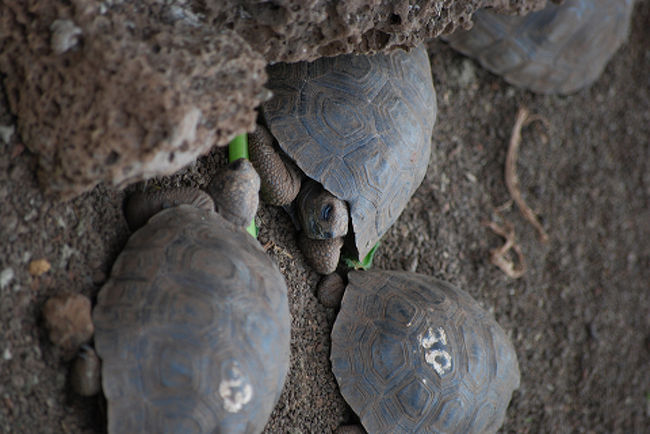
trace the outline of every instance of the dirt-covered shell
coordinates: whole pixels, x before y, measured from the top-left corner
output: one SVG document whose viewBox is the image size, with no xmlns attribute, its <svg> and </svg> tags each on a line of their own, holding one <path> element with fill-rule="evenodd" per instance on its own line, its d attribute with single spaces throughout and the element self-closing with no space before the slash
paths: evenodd
<svg viewBox="0 0 650 434">
<path fill-rule="evenodd" d="M 140 432 L 261 432 L 280 394 L 288 368 L 290 322 L 286 284 L 278 269 L 253 238 L 215 213 L 182 205 L 158 213 L 142 228 L 133 234 L 115 263 L 109 280 L 100 291 L 94 313 L 96 349 L 102 361 L 102 386 L 108 402 L 108 432 L 113 433 Z"/>
<path fill-rule="evenodd" d="M 480 433 L 496 431 L 502 424 L 512 391 L 519 387 L 520 375 L 514 348 L 501 327 L 466 293 L 445 282 L 417 273 L 381 271 L 349 272 L 349 280 L 332 333 L 332 368 L 343 396 L 360 418 L 367 431 L 373 433 L 403 433 L 426 432 Z"/>
<path fill-rule="evenodd" d="M 469 31 L 458 31 L 445 37 L 454 49 L 478 60 L 482 66 L 515 85 L 541 93 L 569 93 L 591 84 L 599 77 L 608 61 L 627 37 L 634 0 L 566 0 L 560 5 L 549 2 L 544 9 L 521 17 L 501 15 L 486 10 L 478 11 L 474 16 L 474 27 Z"/>
<path fill-rule="evenodd" d="M 364 257 L 379 239 L 396 220 L 425 175 L 431 150 L 431 136 L 437 109 L 428 56 L 424 47 L 420 46 L 409 53 L 398 50 L 389 55 L 362 56 L 346 55 L 330 58 L 322 58 L 311 63 L 277 64 L 269 68 L 269 87 L 275 96 L 262 106 L 265 120 L 280 146 L 297 164 L 306 175 L 322 184 L 328 191 L 349 204 L 356 245 L 360 257 Z"/>
</svg>

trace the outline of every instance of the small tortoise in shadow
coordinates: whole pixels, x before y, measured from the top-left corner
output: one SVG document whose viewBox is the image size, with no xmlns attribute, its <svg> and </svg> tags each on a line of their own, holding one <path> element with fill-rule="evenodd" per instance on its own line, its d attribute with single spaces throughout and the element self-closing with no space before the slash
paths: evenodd
<svg viewBox="0 0 650 434">
<path fill-rule="evenodd" d="M 279 64 L 270 67 L 268 87 L 275 96 L 261 107 L 264 121 L 250 137 L 251 159 L 262 179 L 261 193 L 264 199 L 273 205 L 287 205 L 295 201 L 295 207 L 302 230 L 301 245 L 303 252 L 316 271 L 326 275 L 333 272 L 338 264 L 343 238 L 350 231 L 349 249 L 363 259 L 390 226 L 396 221 L 425 175 L 430 155 L 431 137 L 437 109 L 428 56 L 423 46 L 408 52 L 398 50 L 388 55 L 363 56 L 345 55 L 332 58 L 321 58 L 311 63 Z M 285 154 L 281 157 L 273 145 L 274 139 Z M 307 180 L 301 184 L 302 173 Z"/>
<path fill-rule="evenodd" d="M 139 193 L 128 202 L 126 212 L 133 224 L 145 224 L 142 228 L 133 233 L 113 266 L 110 278 L 100 291 L 93 315 L 97 353 L 102 361 L 102 386 L 108 405 L 108 432 L 113 433 L 142 432 L 221 432 L 256 433 L 262 430 L 281 392 L 288 369 L 290 322 L 286 284 L 278 269 L 255 240 L 243 228 L 228 221 L 214 211 L 212 200 L 206 193 L 194 190 L 180 190 L 149 195 Z M 215 200 L 222 208 L 226 207 L 241 224 L 248 224 L 257 207 L 259 178 L 247 160 L 237 160 L 225 175 L 229 186 L 214 186 L 213 190 L 222 193 Z M 241 213 L 229 207 L 245 201 L 249 211 Z"/>
<path fill-rule="evenodd" d="M 475 59 L 484 67 L 514 85 L 528 89 L 534 92 L 547 94 L 558 93 L 564 94 L 574 92 L 593 83 L 600 75 L 610 59 L 627 37 L 634 0 L 566 0 L 560 5 L 551 2 L 542 10 L 523 16 L 506 16 L 483 10 L 476 12 L 473 18 L 474 24 L 470 31 L 459 31 L 444 37 L 454 49 Z"/>
<path fill-rule="evenodd" d="M 447 283 L 421 274 L 391 271 L 352 271 L 341 304 L 332 332 L 331 362 L 333 371 L 345 399 L 359 417 L 365 429 L 371 433 L 403 433 L 426 432 L 471 433 L 495 432 L 502 425 L 512 392 L 519 387 L 520 377 L 517 359 L 513 346 L 501 327 L 471 296 Z"/>
</svg>

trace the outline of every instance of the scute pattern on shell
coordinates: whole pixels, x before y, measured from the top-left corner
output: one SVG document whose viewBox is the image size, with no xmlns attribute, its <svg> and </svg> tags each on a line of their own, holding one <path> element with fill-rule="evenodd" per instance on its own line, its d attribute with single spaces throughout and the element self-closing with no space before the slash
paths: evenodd
<svg viewBox="0 0 650 434">
<path fill-rule="evenodd" d="M 332 368 L 343 396 L 360 418 L 367 431 L 372 433 L 455 432 L 494 432 L 501 426 L 512 391 L 519 386 L 520 376 L 514 348 L 501 328 L 468 294 L 445 282 L 421 274 L 390 271 L 349 272 L 349 281 L 332 333 Z"/>
<path fill-rule="evenodd" d="M 109 280 L 99 293 L 97 306 L 94 311 L 96 349 L 101 358 L 103 387 L 108 403 L 108 432 L 258 432 L 262 430 L 280 394 L 288 368 L 290 322 L 286 284 L 278 269 L 253 238 L 215 213 L 182 205 L 159 212 L 144 227 L 133 234 L 115 263 Z"/>
<path fill-rule="evenodd" d="M 268 87 L 275 96 L 262 107 L 269 128 L 281 147 L 309 177 L 318 181 L 335 196 L 348 202 L 359 256 L 364 257 L 384 233 L 396 220 L 425 175 L 430 155 L 431 137 L 437 109 L 428 56 L 424 47 L 420 46 L 408 53 L 400 49 L 389 55 L 362 56 L 348 55 L 320 59 L 312 63 L 278 64 L 270 67 Z"/>
<path fill-rule="evenodd" d="M 482 66 L 505 79 L 509 83 L 541 93 L 571 93 L 594 82 L 600 75 L 610 58 L 627 37 L 633 0 L 566 0 L 563 4 L 557 5 L 549 2 L 545 9 L 521 17 L 500 15 L 486 10 L 478 11 L 474 16 L 474 27 L 469 31 L 458 31 L 445 37 L 454 49 L 478 60 Z"/>
</svg>

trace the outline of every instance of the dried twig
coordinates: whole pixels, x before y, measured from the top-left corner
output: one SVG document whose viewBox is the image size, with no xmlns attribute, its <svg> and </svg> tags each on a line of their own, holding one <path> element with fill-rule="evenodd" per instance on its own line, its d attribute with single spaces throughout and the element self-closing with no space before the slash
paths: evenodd
<svg viewBox="0 0 650 434">
<path fill-rule="evenodd" d="M 548 127 L 548 122 L 543 118 L 539 116 L 532 116 L 525 107 L 521 107 L 517 114 L 511 136 L 505 164 L 505 183 L 512 198 L 519 208 L 525 219 L 529 221 L 536 229 L 542 242 L 548 242 L 548 236 L 532 209 L 526 204 L 522 196 L 516 171 L 516 165 L 519 147 L 521 140 L 521 130 L 524 125 L 536 120 L 542 121 Z"/>
<path fill-rule="evenodd" d="M 491 254 L 490 259 L 491 263 L 499 268 L 510 277 L 515 279 L 523 276 L 526 270 L 526 266 L 523 254 L 520 248 L 515 241 L 514 226 L 510 223 L 504 220 L 504 226 L 500 226 L 493 222 L 484 222 L 483 224 L 489 228 L 495 233 L 505 239 L 505 243 L 500 248 L 491 249 Z M 518 265 L 507 257 L 507 252 L 512 249 L 516 253 Z"/>
<path fill-rule="evenodd" d="M 496 207 L 495 209 L 496 213 L 500 216 L 507 210 L 509 210 L 512 206 L 513 202 L 512 198 L 501 205 Z"/>
<path fill-rule="evenodd" d="M 267 252 L 271 250 L 275 253 L 277 253 L 287 257 L 290 259 L 293 259 L 293 257 L 288 251 L 277 245 L 274 241 L 270 240 L 269 239 L 262 247 L 265 252 Z"/>
</svg>

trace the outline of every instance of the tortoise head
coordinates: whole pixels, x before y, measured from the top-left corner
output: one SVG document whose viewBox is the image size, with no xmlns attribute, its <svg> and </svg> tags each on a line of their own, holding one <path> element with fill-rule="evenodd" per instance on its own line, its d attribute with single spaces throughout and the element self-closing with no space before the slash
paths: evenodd
<svg viewBox="0 0 650 434">
<path fill-rule="evenodd" d="M 298 214 L 301 226 L 307 236 L 312 239 L 328 239 L 342 237 L 347 234 L 348 228 L 349 214 L 347 204 L 324 189 L 319 183 L 309 180 L 303 184 L 299 195 L 297 199 L 297 206 Z"/>
</svg>

